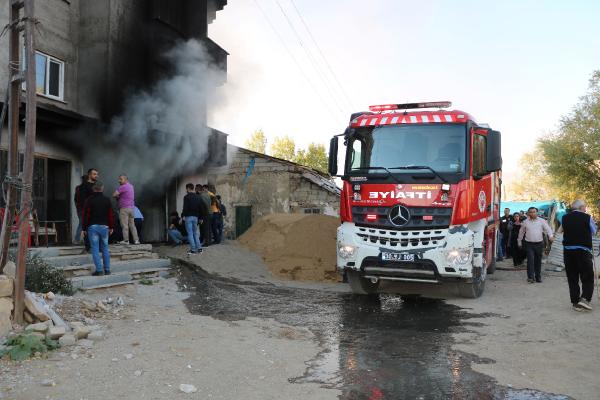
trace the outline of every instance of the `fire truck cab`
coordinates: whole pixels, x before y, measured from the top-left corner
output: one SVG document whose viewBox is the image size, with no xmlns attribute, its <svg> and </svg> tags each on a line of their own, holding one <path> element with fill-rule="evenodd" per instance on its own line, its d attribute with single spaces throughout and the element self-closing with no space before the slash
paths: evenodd
<svg viewBox="0 0 600 400">
<path fill-rule="evenodd" d="M 341 224 L 337 232 L 337 269 L 346 276 L 353 291 L 360 294 L 370 294 L 386 291 L 382 282 L 410 282 L 411 289 L 404 295 L 415 295 L 423 285 L 457 284 L 460 296 L 475 298 L 483 294 L 487 273 L 493 273 L 495 266 L 500 200 L 501 168 L 501 135 L 463 111 L 449 110 L 450 102 L 372 105 L 370 111 L 353 114 L 344 134 L 333 137 L 330 144 L 329 173 L 343 180 L 340 211 Z M 345 145 L 345 163 L 343 171 L 338 175 L 338 150 L 340 137 Z"/>
</svg>

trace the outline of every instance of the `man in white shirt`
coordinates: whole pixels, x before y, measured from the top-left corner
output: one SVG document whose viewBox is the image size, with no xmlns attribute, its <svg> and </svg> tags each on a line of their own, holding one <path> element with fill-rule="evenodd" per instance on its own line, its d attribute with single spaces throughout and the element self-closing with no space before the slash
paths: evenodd
<svg viewBox="0 0 600 400">
<path fill-rule="evenodd" d="M 528 282 L 532 283 L 536 282 L 541 283 L 541 264 L 544 245 L 544 232 L 548 237 L 551 243 L 554 240 L 553 231 L 545 220 L 537 216 L 538 209 L 534 207 L 530 207 L 527 212 L 528 218 L 522 224 L 517 241 L 519 248 L 524 246 L 527 254 L 527 268 Z"/>
</svg>

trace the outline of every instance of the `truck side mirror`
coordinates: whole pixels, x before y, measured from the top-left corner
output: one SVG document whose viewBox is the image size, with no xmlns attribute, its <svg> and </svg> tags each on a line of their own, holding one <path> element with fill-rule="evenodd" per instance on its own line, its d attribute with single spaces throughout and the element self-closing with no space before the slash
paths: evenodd
<svg viewBox="0 0 600 400">
<path fill-rule="evenodd" d="M 334 136 L 330 141 L 329 153 L 328 164 L 328 171 L 331 176 L 337 176 L 338 166 L 337 158 L 338 156 L 338 137 Z"/>
<path fill-rule="evenodd" d="M 502 169 L 501 142 L 501 134 L 499 131 L 489 130 L 487 136 L 487 140 L 486 169 L 487 173 L 499 171 Z"/>
</svg>

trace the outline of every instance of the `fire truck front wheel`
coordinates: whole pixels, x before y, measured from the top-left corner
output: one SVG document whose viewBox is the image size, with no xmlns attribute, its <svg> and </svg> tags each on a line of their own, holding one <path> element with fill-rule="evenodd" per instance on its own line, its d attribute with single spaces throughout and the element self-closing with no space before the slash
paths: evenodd
<svg viewBox="0 0 600 400">
<path fill-rule="evenodd" d="M 374 283 L 369 280 L 362 277 L 358 271 L 352 271 L 348 270 L 346 273 L 348 281 L 350 285 L 351 289 L 354 294 L 369 295 L 378 293 L 379 281 Z"/>
<path fill-rule="evenodd" d="M 478 268 L 474 268 L 473 279 L 469 282 L 459 283 L 459 290 L 461 297 L 470 298 L 479 298 L 483 294 L 485 287 L 485 276 L 482 276 L 482 267 Z M 486 268 L 485 264 L 483 268 Z"/>
</svg>

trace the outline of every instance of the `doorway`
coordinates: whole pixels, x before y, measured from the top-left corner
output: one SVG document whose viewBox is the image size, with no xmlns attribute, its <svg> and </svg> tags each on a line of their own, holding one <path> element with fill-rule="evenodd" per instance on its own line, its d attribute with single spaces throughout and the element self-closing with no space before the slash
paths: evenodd
<svg viewBox="0 0 600 400">
<path fill-rule="evenodd" d="M 251 213 L 252 207 L 250 206 L 235 206 L 235 224 L 236 238 L 240 236 L 244 233 L 251 227 L 252 223 L 252 211 Z"/>
</svg>

